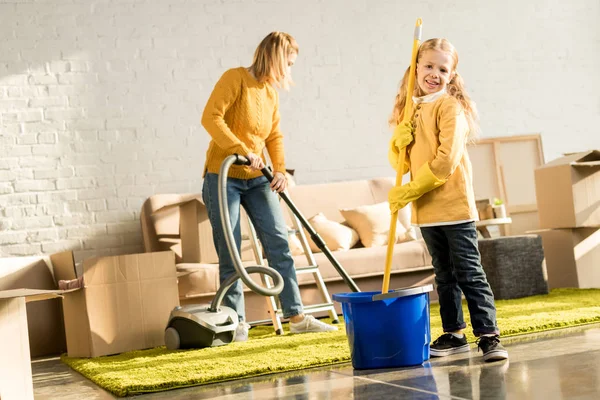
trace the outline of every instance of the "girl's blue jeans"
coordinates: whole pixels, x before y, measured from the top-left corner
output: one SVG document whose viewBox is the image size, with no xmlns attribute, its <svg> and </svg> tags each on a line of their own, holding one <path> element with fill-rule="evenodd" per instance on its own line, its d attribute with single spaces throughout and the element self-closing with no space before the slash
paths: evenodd
<svg viewBox="0 0 600 400">
<path fill-rule="evenodd" d="M 432 257 L 443 328 L 444 332 L 453 332 L 466 328 L 461 303 L 461 292 L 465 295 L 470 315 L 473 332 L 477 337 L 483 334 L 499 334 L 496 318 L 496 311 L 494 297 L 481 263 L 477 242 L 477 233 L 474 221 L 462 224 L 427 227 L 421 227 L 421 232 L 428 249 Z"/>
</svg>

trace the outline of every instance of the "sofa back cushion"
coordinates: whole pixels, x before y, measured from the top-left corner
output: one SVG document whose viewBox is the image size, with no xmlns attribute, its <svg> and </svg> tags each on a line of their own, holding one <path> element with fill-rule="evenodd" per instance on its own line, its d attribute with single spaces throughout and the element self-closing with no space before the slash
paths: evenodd
<svg viewBox="0 0 600 400">
<path fill-rule="evenodd" d="M 288 189 L 290 198 L 303 214 L 306 220 L 321 212 L 327 219 L 338 222 L 345 221 L 339 211 L 340 208 L 351 208 L 359 205 L 374 204 L 374 197 L 368 180 L 358 180 L 356 181 L 350 181 L 320 184 L 298 185 Z M 286 208 L 285 213 L 286 219 L 290 222 L 289 213 Z"/>
</svg>

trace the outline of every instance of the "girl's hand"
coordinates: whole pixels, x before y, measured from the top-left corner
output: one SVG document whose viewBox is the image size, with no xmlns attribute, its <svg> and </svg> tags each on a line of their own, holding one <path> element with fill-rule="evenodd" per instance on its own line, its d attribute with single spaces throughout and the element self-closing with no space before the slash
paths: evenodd
<svg viewBox="0 0 600 400">
<path fill-rule="evenodd" d="M 285 190 L 287 186 L 287 179 L 283 173 L 279 172 L 275 172 L 274 177 L 270 184 L 270 188 L 274 191 L 278 193 L 279 193 Z"/>
<path fill-rule="evenodd" d="M 249 153 L 245 156 L 250 162 L 251 164 L 249 165 L 252 170 L 260 170 L 265 167 L 265 166 L 261 157 L 253 153 Z"/>
</svg>

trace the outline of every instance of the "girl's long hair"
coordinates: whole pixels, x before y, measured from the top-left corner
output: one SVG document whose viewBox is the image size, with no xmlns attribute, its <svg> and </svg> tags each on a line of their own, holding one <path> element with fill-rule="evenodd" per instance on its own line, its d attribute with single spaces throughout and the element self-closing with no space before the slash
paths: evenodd
<svg viewBox="0 0 600 400">
<path fill-rule="evenodd" d="M 470 129 L 469 136 L 470 141 L 475 140 L 479 134 L 478 114 L 475 103 L 471 100 L 466 91 L 464 81 L 457 71 L 458 59 L 458 55 L 453 45 L 445 39 L 441 38 L 436 38 L 427 40 L 420 45 L 417 55 L 417 63 L 424 51 L 433 50 L 442 51 L 448 53 L 452 58 L 454 62 L 452 69 L 455 74 L 447 85 L 446 90 L 449 95 L 457 99 L 463 108 Z M 404 110 L 406 103 L 409 68 L 405 72 L 395 99 L 393 110 L 388 122 L 393 128 L 402 121 Z M 418 84 L 415 84 L 414 96 L 421 95 Z"/>
<path fill-rule="evenodd" d="M 299 50 L 298 44 L 292 36 L 286 33 L 277 31 L 269 34 L 259 44 L 255 51 L 252 64 L 249 69 L 259 82 L 267 82 L 276 87 L 287 89 L 293 84 L 292 78 L 286 73 L 288 66 L 288 57 L 294 53 L 298 54 Z"/>
</svg>

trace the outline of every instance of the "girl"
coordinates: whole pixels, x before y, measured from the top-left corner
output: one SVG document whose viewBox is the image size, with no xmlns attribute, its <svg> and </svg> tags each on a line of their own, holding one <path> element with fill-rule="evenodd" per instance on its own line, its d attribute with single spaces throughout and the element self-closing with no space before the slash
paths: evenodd
<svg viewBox="0 0 600 400">
<path fill-rule="evenodd" d="M 269 266 L 278 270 L 284 280 L 284 288 L 279 297 L 285 318 L 290 318 L 290 332 L 295 333 L 333 331 L 338 329 L 319 321 L 309 315 L 304 316 L 295 270 L 288 243 L 288 233 L 276 192 L 280 192 L 286 189 L 283 137 L 280 130 L 279 99 L 276 88 L 288 89 L 292 82 L 290 73 L 299 51 L 298 45 L 291 35 L 281 32 L 273 32 L 264 38 L 255 51 L 253 63 L 249 68 L 240 67 L 226 71 L 217 83 L 205 107 L 202 118 L 202 124 L 212 138 L 207 151 L 202 196 L 207 209 L 213 233 L 214 244 L 219 258 L 219 273 L 221 282 L 236 271 L 228 251 L 221 226 L 218 201 L 218 175 L 221 164 L 226 157 L 235 153 L 243 155 L 251 162 L 250 166 L 233 166 L 229 169 L 227 188 L 230 216 L 238 251 L 241 245 L 239 210 L 242 204 L 250 217 L 265 250 Z M 236 311 L 241 321 L 236 332 L 235 341 L 244 341 L 248 339 L 249 326 L 245 321 L 244 301 L 241 282 L 238 280 L 225 295 L 223 303 Z M 260 171 L 265 165 L 263 150 L 265 146 L 273 163 L 274 178 L 270 184 Z"/>
<path fill-rule="evenodd" d="M 417 56 L 416 81 L 414 96 L 415 110 L 410 123 L 402 123 L 407 87 L 408 69 L 405 73 L 389 123 L 396 126 L 390 145 L 389 157 L 392 166 L 397 167 L 398 155 L 406 147 L 406 161 L 402 168 L 404 174 L 410 169 L 412 179 L 410 183 L 391 189 L 389 193 L 390 209 L 394 212 L 413 202 L 412 222 L 420 227 L 424 239 L 432 258 L 444 332 L 430 347 L 432 356 L 445 356 L 470 350 L 463 331 L 466 327 L 461 306 L 461 290 L 467 301 L 473 330 L 485 361 L 508 359 L 508 353 L 500 343 L 494 297 L 480 262 L 475 224 L 478 216 L 473 193 L 471 165 L 466 149 L 467 142 L 477 134 L 477 111 L 465 90 L 463 81 L 457 71 L 458 56 L 454 47 L 446 39 L 430 39 L 420 46 Z"/>
</svg>

